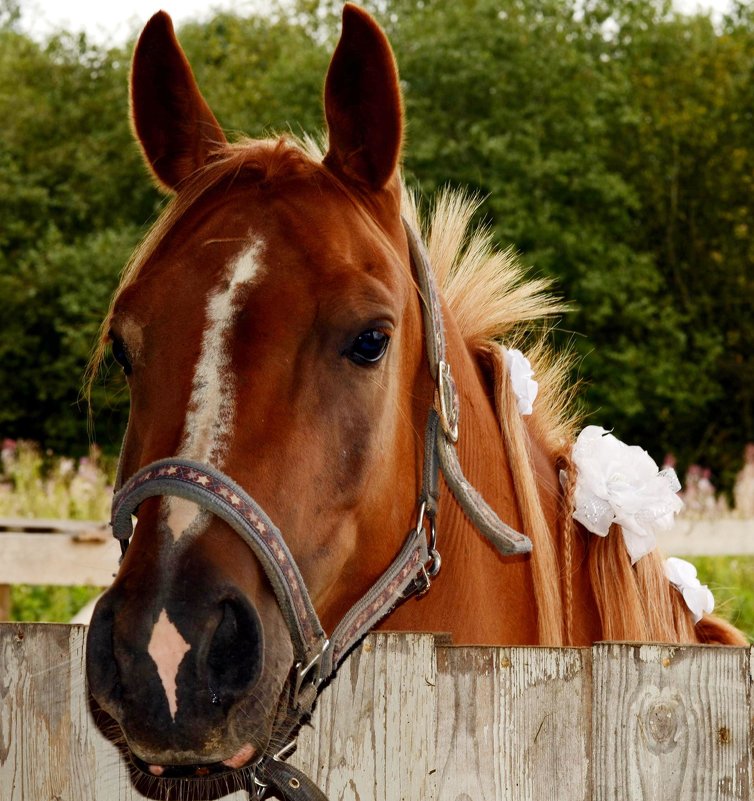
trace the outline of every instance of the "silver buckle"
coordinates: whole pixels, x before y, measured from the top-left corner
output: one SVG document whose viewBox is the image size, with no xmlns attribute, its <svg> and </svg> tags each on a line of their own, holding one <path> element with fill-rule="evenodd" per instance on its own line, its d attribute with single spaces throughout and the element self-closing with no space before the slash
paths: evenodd
<svg viewBox="0 0 754 801">
<path fill-rule="evenodd" d="M 255 764 L 252 775 L 253 782 L 252 786 L 248 788 L 250 799 L 250 801 L 262 801 L 264 798 L 269 785 L 258 778 L 256 772 L 256 766 Z"/>
<path fill-rule="evenodd" d="M 314 656 L 310 662 L 305 666 L 299 661 L 295 666 L 296 674 L 294 685 L 292 704 L 294 708 L 298 708 L 298 700 L 300 692 L 305 682 L 309 679 L 311 683 L 316 689 L 322 681 L 321 673 L 323 656 L 329 645 L 329 640 L 325 639 L 320 652 Z M 313 673 L 313 676 L 309 676 Z"/>
<path fill-rule="evenodd" d="M 439 403 L 439 417 L 441 426 L 446 436 L 454 443 L 458 441 L 458 427 L 460 408 L 457 389 L 451 373 L 450 365 L 444 361 L 439 361 L 437 369 L 437 391 Z"/>
</svg>

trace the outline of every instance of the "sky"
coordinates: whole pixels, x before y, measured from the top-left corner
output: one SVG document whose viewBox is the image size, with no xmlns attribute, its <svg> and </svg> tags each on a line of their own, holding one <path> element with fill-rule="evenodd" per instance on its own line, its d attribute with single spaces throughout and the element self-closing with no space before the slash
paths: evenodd
<svg viewBox="0 0 754 801">
<path fill-rule="evenodd" d="M 259 6 L 258 0 L 24 0 L 22 21 L 24 29 L 40 37 L 62 28 L 74 31 L 84 30 L 97 43 L 117 45 L 122 44 L 140 29 L 153 13 L 162 8 L 170 13 L 177 25 L 190 18 L 204 19 L 210 17 L 213 10 L 232 8 L 239 12 L 250 11 Z M 711 9 L 716 16 L 722 15 L 729 6 L 730 0 L 675 0 L 676 7 L 685 12 Z"/>
</svg>

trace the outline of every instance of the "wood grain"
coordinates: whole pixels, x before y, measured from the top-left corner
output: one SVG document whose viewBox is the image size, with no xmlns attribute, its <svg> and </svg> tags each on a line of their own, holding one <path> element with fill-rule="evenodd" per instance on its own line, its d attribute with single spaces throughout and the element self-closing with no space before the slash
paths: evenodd
<svg viewBox="0 0 754 801">
<path fill-rule="evenodd" d="M 113 537 L 105 541 L 95 540 L 80 541 L 79 535 L 67 533 L 50 534 L 34 533 L 15 533 L 1 532 L 0 537 L 0 584 L 44 584 L 70 586 L 76 585 L 109 586 L 118 567 L 121 547 Z"/>
<path fill-rule="evenodd" d="M 751 799 L 751 693 L 754 653 L 747 649 L 598 643 L 593 649 L 506 648 L 455 648 L 439 644 L 432 635 L 377 634 L 369 636 L 321 698 L 311 727 L 304 730 L 295 760 L 326 792 L 330 801 L 610 801 Z M 0 800 L 5 801 L 138 801 L 147 797 L 134 787 L 126 758 L 95 724 L 84 687 L 85 626 L 0 623 Z M 246 793 L 236 792 L 225 801 L 246 801 Z M 173 787 L 170 799 L 186 798 L 185 793 Z"/>
<path fill-rule="evenodd" d="M 714 799 L 749 799 L 751 795 L 750 753 L 750 666 L 748 649 L 738 648 L 600 644 L 593 648 L 593 765 L 596 801 L 624 799 L 628 801 Z"/>
<path fill-rule="evenodd" d="M 434 640 L 432 635 L 375 634 L 371 636 L 341 669 L 336 680 L 321 696 L 311 726 L 303 732 L 294 761 L 309 773 L 331 800 L 348 801 L 411 801 L 435 798 L 434 755 L 436 722 Z"/>
<path fill-rule="evenodd" d="M 439 648 L 438 653 L 438 755 L 441 766 L 438 770 L 439 801 L 496 801 L 504 799 L 519 801 L 545 801 L 549 799 L 588 799 L 590 739 L 589 651 L 577 649 L 512 648 Z"/>
</svg>

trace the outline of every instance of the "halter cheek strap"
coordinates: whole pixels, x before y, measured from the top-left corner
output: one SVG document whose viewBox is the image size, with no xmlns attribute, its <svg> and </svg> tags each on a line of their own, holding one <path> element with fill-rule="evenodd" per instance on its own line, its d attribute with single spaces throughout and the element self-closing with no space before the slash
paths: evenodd
<svg viewBox="0 0 754 801">
<path fill-rule="evenodd" d="M 429 589 L 431 578 L 439 572 L 441 561 L 436 548 L 435 518 L 439 500 L 439 471 L 472 524 L 504 555 L 530 552 L 531 541 L 502 521 L 463 474 L 454 445 L 459 435 L 459 398 L 447 359 L 441 308 L 428 258 L 420 239 L 404 219 L 404 225 L 421 292 L 428 364 L 435 383 L 435 401 L 429 412 L 425 436 L 423 478 L 416 525 L 408 535 L 401 550 L 379 579 L 346 614 L 329 637 L 325 634 L 300 572 L 280 531 L 251 496 L 227 475 L 205 464 L 181 459 L 166 459 L 151 463 L 134 474 L 115 495 L 112 508 L 113 535 L 120 540 L 124 554 L 132 533 L 132 516 L 147 497 L 171 496 L 189 500 L 225 521 L 246 543 L 258 559 L 272 587 L 291 636 L 296 662 L 283 693 L 288 703 L 280 705 L 273 729 L 276 742 L 292 740 L 275 756 L 265 755 L 256 765 L 253 793 L 260 799 L 270 792 L 284 801 L 328 801 L 309 779 L 282 760 L 295 748 L 295 732 L 312 711 L 320 690 L 334 675 L 352 648 L 398 604 Z"/>
</svg>

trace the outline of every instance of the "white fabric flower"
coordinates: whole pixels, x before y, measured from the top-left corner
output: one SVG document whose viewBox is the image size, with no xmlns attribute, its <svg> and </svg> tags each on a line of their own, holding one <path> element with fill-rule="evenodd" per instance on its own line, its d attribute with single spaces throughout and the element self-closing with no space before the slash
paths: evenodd
<svg viewBox="0 0 754 801">
<path fill-rule="evenodd" d="M 665 560 L 665 573 L 668 579 L 681 593 L 686 604 L 694 616 L 694 623 L 698 623 L 704 613 L 710 614 L 714 609 L 714 597 L 706 585 L 702 585 L 697 576 L 697 571 L 694 565 L 682 559 L 671 557 Z"/>
<path fill-rule="evenodd" d="M 578 471 L 574 497 L 575 508 L 574 517 L 591 532 L 600 536 L 606 536 L 613 521 L 622 526 L 625 543 L 633 564 L 656 547 L 656 532 L 673 527 L 675 514 L 683 507 L 683 503 L 676 494 L 681 488 L 673 468 L 660 471 L 654 461 L 645 450 L 637 446 L 628 446 L 601 427 L 588 425 L 579 435 L 572 451 L 572 460 Z"/>
<path fill-rule="evenodd" d="M 505 359 L 510 375 L 512 389 L 516 397 L 519 411 L 523 415 L 531 415 L 533 411 L 533 403 L 538 393 L 538 382 L 533 379 L 533 370 L 529 361 L 519 349 L 505 349 Z"/>
</svg>

